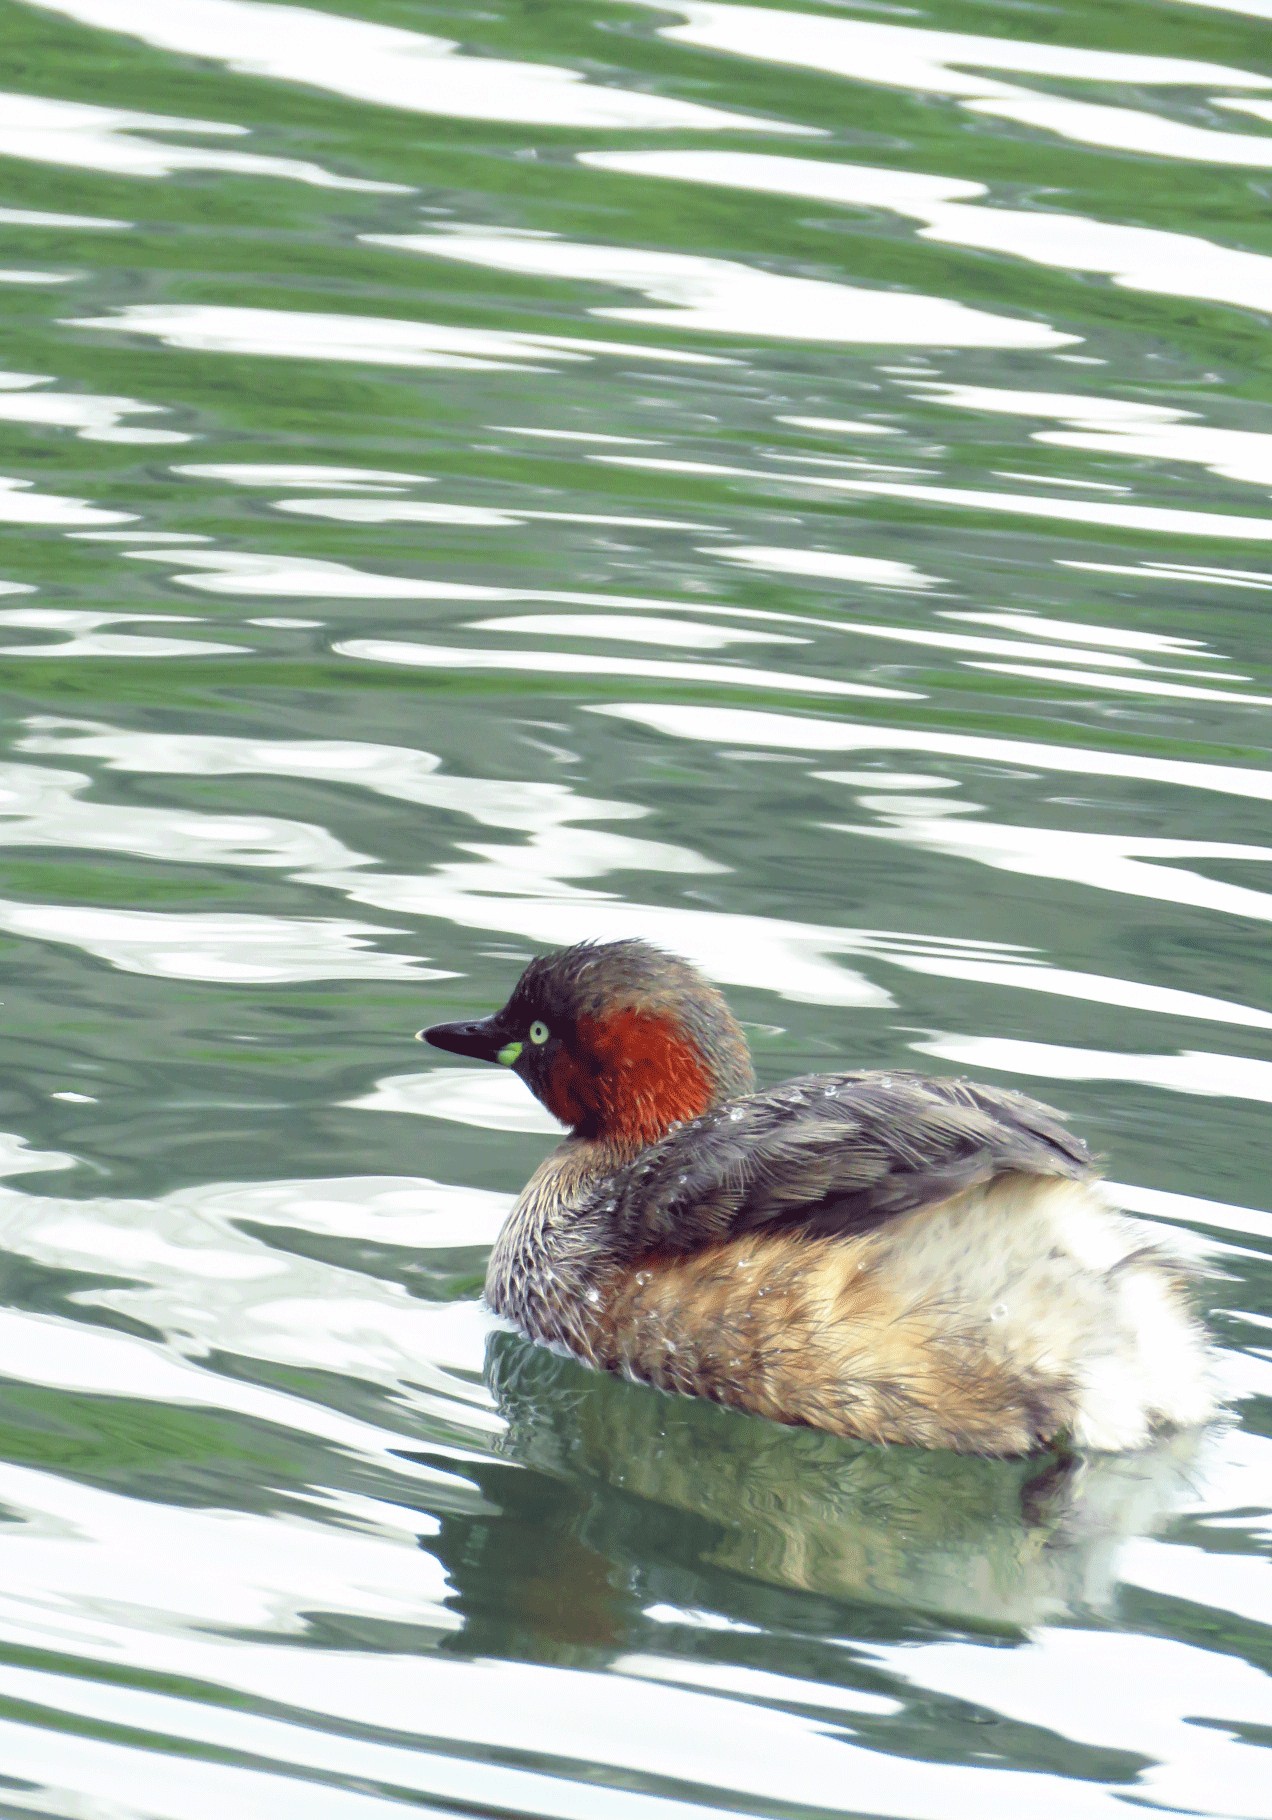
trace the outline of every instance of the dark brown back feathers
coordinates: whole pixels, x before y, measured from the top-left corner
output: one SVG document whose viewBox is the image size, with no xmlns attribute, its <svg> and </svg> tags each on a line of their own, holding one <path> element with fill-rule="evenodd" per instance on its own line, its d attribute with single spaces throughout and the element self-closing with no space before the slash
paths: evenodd
<svg viewBox="0 0 1272 1820">
<path fill-rule="evenodd" d="M 1095 1161 L 1085 1145 L 1067 1130 L 1059 1114 L 1023 1095 L 958 1080 L 899 1073 L 863 1072 L 803 1077 L 724 1104 L 673 1132 L 601 1184 L 590 1207 L 603 1217 L 617 1256 L 630 1262 L 647 1254 L 684 1254 L 757 1229 L 801 1228 L 809 1236 L 855 1235 L 1006 1173 L 1075 1178 L 1094 1172 Z"/>
</svg>

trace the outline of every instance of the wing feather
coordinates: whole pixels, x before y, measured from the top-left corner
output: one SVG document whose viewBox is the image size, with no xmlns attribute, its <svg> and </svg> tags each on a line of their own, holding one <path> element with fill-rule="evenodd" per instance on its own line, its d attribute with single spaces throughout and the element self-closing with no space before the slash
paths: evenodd
<svg viewBox="0 0 1272 1820">
<path fill-rule="evenodd" d="M 857 1234 L 1008 1172 L 1071 1178 L 1093 1173 L 1096 1160 L 1055 1111 L 1022 1095 L 969 1082 L 892 1072 L 808 1076 L 726 1104 L 680 1128 L 606 1181 L 603 1208 L 618 1247 L 629 1259 L 654 1252 L 687 1253 L 759 1228 L 798 1227 L 820 1236 Z"/>
</svg>

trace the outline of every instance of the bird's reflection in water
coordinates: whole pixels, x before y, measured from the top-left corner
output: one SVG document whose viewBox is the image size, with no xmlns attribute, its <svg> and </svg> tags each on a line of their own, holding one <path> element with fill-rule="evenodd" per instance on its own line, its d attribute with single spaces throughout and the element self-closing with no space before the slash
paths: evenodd
<svg viewBox="0 0 1272 1820">
<path fill-rule="evenodd" d="M 818 1431 L 782 1425 L 609 1377 L 506 1332 L 489 1342 L 487 1376 L 508 1426 L 500 1451 L 523 1466 L 588 1492 L 587 1544 L 615 1564 L 631 1562 L 634 1537 L 654 1548 L 672 1532 L 684 1544 L 686 1525 L 658 1520 L 660 1511 L 691 1516 L 696 1566 L 753 1582 L 996 1627 L 1026 1627 L 1072 1610 L 1105 1606 L 1114 1588 L 1118 1545 L 1156 1526 L 1189 1488 L 1198 1437 L 1178 1434 L 1134 1455 L 1000 1461 L 899 1447 L 869 1447 Z"/>
</svg>

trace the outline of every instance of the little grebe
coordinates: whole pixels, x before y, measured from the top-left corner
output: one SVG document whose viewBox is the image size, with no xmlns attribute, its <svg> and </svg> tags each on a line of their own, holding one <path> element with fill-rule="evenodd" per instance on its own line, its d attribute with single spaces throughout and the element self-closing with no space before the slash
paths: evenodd
<svg viewBox="0 0 1272 1820">
<path fill-rule="evenodd" d="M 635 940 L 571 947 L 531 961 L 502 1009 L 480 1021 L 435 1026 L 419 1034 L 437 1048 L 511 1067 L 569 1133 L 529 1180 L 496 1244 L 485 1281 L 488 1304 L 537 1341 L 564 1347 L 597 1367 L 771 1417 L 864 1439 L 1008 1456 L 1067 1440 L 1079 1448 L 1118 1450 L 1142 1446 L 1157 1427 L 1198 1425 L 1213 1413 L 1204 1334 L 1192 1315 L 1181 1263 L 1105 1200 L 1092 1155 L 1051 1110 L 1016 1092 L 900 1071 L 809 1075 L 758 1093 L 746 1041 L 721 994 L 688 964 Z"/>
</svg>

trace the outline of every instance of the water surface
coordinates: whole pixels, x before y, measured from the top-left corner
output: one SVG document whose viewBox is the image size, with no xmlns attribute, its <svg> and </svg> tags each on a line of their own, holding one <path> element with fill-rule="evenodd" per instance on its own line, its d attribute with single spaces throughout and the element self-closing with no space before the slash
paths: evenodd
<svg viewBox="0 0 1272 1820">
<path fill-rule="evenodd" d="M 1272 531 L 1272 54 L 1267 0 L 761 6 L 705 0 L 498 0 L 479 8 L 401 0 L 0 0 L 0 579 L 3 1030 L 0 1352 L 0 1812 L 104 1820 L 386 1820 L 395 1811 L 614 1820 L 847 1814 L 935 1820 L 1271 1814 L 1272 1209 L 1267 1172 Z M 960 1069 L 1062 1104 L 1104 1153 L 1123 1199 L 1199 1259 L 1232 1416 L 1208 1435 L 1077 1470 L 863 1449 L 604 1379 L 498 1331 L 478 1306 L 486 1249 L 551 1128 L 517 1081 L 420 1051 L 414 1028 L 498 1004 L 529 953 L 564 940 L 638 934 L 691 956 L 730 992 L 765 1080 L 836 1064 Z"/>
</svg>

